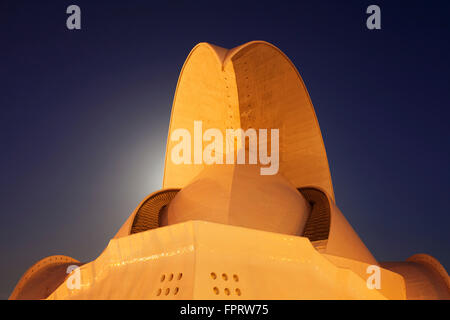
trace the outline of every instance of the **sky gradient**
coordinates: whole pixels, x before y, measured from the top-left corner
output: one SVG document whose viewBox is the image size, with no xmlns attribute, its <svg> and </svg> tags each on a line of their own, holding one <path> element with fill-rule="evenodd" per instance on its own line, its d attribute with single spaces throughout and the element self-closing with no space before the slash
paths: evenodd
<svg viewBox="0 0 450 320">
<path fill-rule="evenodd" d="M 436 257 L 448 269 L 450 265 L 450 205 L 449 100 L 450 3 L 446 1 L 274 1 L 237 2 L 163 1 L 157 6 L 149 1 L 0 1 L 0 139 L 1 143 L 0 180 L 0 299 L 6 299 L 23 273 L 36 261 L 50 255 L 63 254 L 88 263 L 97 257 L 133 210 L 146 195 L 161 188 L 166 140 L 172 103 L 179 72 L 190 50 L 199 42 L 209 42 L 229 49 L 252 40 L 265 40 L 280 48 L 298 68 L 312 99 L 322 132 L 329 161 L 337 205 L 378 260 L 403 260 L 416 253 L 427 253 Z M 367 6 L 375 3 L 382 8 L 382 30 L 370 31 L 365 26 Z M 82 11 L 82 30 L 70 31 L 66 28 L 66 7 L 76 3 Z"/>
</svg>

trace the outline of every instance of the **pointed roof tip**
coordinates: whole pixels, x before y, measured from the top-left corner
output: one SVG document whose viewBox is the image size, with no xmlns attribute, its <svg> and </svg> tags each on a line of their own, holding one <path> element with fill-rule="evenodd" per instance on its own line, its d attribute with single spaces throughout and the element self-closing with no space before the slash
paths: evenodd
<svg viewBox="0 0 450 320">
<path fill-rule="evenodd" d="M 209 48 L 214 54 L 221 66 L 223 63 L 228 51 L 228 49 L 215 45 L 211 44 L 207 42 L 200 42 L 191 50 L 191 54 L 196 48 L 203 46 Z"/>
<path fill-rule="evenodd" d="M 224 67 L 232 58 L 236 54 L 243 49 L 249 46 L 256 44 L 264 44 L 274 48 L 281 52 L 281 50 L 274 45 L 268 42 L 261 40 L 253 40 L 240 45 L 235 47 L 231 49 L 224 48 L 207 42 L 200 42 L 191 50 L 191 54 L 197 47 L 203 46 L 207 47 L 212 50 L 220 64 Z"/>
</svg>

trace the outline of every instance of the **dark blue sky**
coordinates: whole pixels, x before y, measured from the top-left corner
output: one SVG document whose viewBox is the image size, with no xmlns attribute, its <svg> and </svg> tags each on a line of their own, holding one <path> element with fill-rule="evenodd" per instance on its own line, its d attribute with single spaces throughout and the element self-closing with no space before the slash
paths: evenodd
<svg viewBox="0 0 450 320">
<path fill-rule="evenodd" d="M 279 47 L 293 62 L 300 71 L 314 104 L 325 142 L 338 206 L 378 260 L 403 260 L 415 253 L 428 253 L 439 259 L 448 270 L 450 263 L 450 214 L 449 91 L 450 3 L 446 1 L 276 1 L 235 2 L 161 1 L 157 5 L 152 1 L 8 1 L 0 0 L 0 135 L 1 147 L 0 170 L 0 298 L 7 298 L 23 272 L 36 261 L 48 255 L 64 254 L 86 262 L 95 259 L 128 216 L 146 195 L 161 188 L 165 147 L 172 101 L 180 69 L 191 48 L 203 40 L 229 49 L 252 40 L 265 40 Z M 366 9 L 369 4 L 380 4 L 382 15 L 382 30 L 370 31 L 365 27 Z M 80 5 L 82 12 L 82 31 L 69 31 L 66 27 L 66 7 L 71 4 Z"/>
</svg>

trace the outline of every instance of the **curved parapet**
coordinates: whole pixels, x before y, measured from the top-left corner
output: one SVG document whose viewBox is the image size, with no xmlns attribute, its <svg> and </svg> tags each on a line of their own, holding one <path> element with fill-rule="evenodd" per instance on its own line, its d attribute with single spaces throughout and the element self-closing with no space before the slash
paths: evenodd
<svg viewBox="0 0 450 320">
<path fill-rule="evenodd" d="M 438 260 L 431 256 L 426 254 L 417 254 L 412 256 L 405 261 L 401 262 L 382 262 L 380 266 L 402 275 L 405 280 L 406 288 L 406 295 L 408 300 L 418 300 L 441 299 L 450 300 L 450 278 L 444 267 L 440 264 Z"/>
<path fill-rule="evenodd" d="M 80 262 L 70 257 L 62 255 L 56 255 L 54 256 L 50 256 L 40 260 L 30 267 L 21 278 L 17 284 L 9 298 L 11 300 L 30 300 L 45 299 L 58 287 L 64 282 L 67 276 L 67 268 L 72 265 L 81 266 Z"/>
<path fill-rule="evenodd" d="M 163 188 L 183 188 L 204 168 L 204 164 L 193 160 L 191 164 L 174 164 L 171 159 L 171 151 L 178 141 L 171 141 L 171 135 L 175 129 L 187 129 L 194 138 L 194 121 L 202 121 L 202 130 L 219 129 L 225 137 L 227 129 L 268 129 L 279 129 L 279 172 L 284 176 L 296 187 L 311 185 L 320 187 L 334 200 L 333 188 L 325 148 L 314 109 L 304 83 L 292 62 L 277 47 L 262 41 L 253 41 L 231 50 L 225 49 L 205 43 L 201 43 L 192 49 L 181 71 L 174 99 L 168 136 L 163 184 Z M 192 143 L 190 155 L 194 155 L 194 147 Z"/>
</svg>

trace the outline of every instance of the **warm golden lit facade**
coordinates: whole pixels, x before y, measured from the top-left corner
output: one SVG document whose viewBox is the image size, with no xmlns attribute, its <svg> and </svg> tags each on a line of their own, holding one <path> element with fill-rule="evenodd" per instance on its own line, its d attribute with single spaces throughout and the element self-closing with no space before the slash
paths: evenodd
<svg viewBox="0 0 450 320">
<path fill-rule="evenodd" d="M 84 264 L 66 256 L 52 256 L 39 261 L 26 272 L 12 293 L 11 299 L 352 299 L 450 299 L 450 279 L 443 266 L 433 257 L 423 254 L 415 255 L 403 262 L 379 262 L 364 244 L 336 205 L 326 152 L 313 106 L 301 77 L 292 62 L 277 48 L 266 42 L 254 41 L 230 50 L 201 42 L 190 53 L 181 71 L 172 108 L 162 189 L 151 194 L 137 207 L 97 259 Z M 209 129 L 218 130 L 225 138 L 227 130 L 274 129 L 279 131 L 277 169 L 275 173 L 262 176 L 259 164 L 218 162 L 209 164 L 196 160 L 195 139 L 199 138 L 195 127 L 195 121 L 202 123 L 200 141 Z M 180 141 L 171 137 L 177 128 L 193 137 L 194 143 L 187 144 L 192 161 L 177 164 L 170 156 Z M 233 152 L 244 151 L 250 159 L 251 148 L 244 138 L 241 142 L 232 140 Z M 213 151 L 215 159 L 224 159 L 230 150 L 221 145 Z M 264 143 L 274 146 L 274 138 L 270 134 Z M 67 267 L 71 265 L 82 266 L 68 274 Z"/>
</svg>

